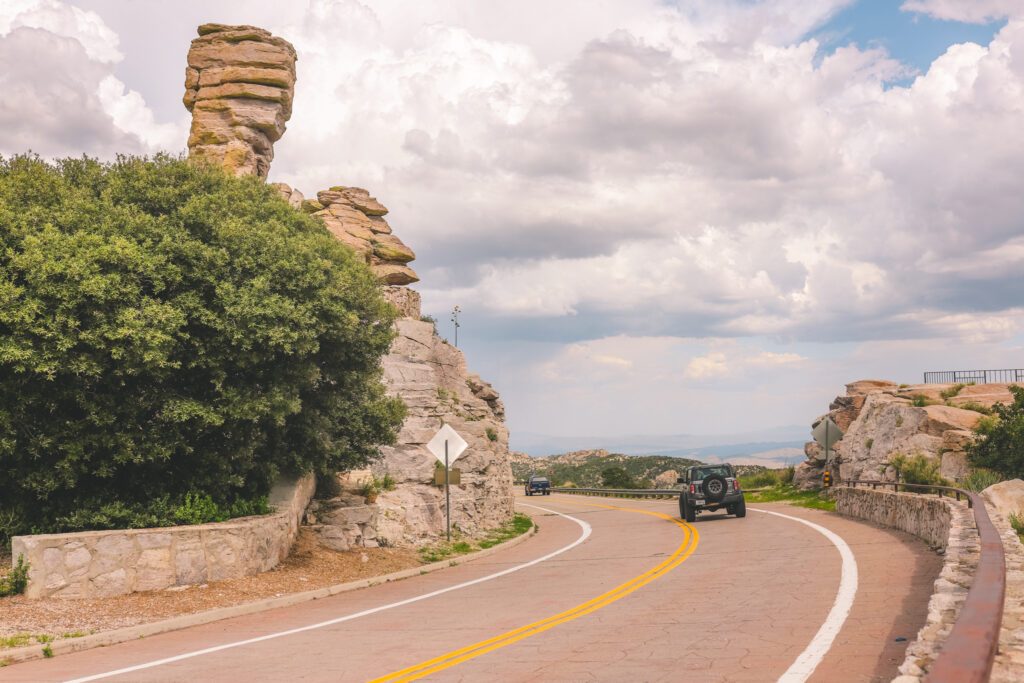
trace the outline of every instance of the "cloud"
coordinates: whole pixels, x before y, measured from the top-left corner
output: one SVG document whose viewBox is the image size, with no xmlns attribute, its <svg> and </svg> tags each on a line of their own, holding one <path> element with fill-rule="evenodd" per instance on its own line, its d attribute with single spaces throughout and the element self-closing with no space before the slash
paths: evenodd
<svg viewBox="0 0 1024 683">
<path fill-rule="evenodd" d="M 937 19 L 973 23 L 986 23 L 997 20 L 1012 17 L 1024 18 L 1024 12 L 1018 0 L 906 0 L 901 6 L 900 10 L 926 14 Z"/>
<path fill-rule="evenodd" d="M 0 106 L 0 125 L 4 130 L 0 153 L 13 154 L 31 150 L 45 156 L 76 156 L 84 153 L 110 159 L 117 153 L 149 153 L 159 149 L 176 148 L 185 131 L 180 124 L 158 124 L 138 93 L 126 90 L 124 84 L 113 75 L 115 64 L 124 57 L 117 49 L 118 37 L 96 14 L 53 0 L 17 0 L 0 7 L 0 87 L 6 93 Z"/>
<path fill-rule="evenodd" d="M 687 365 L 684 373 L 687 378 L 695 380 L 703 380 L 742 376 L 747 370 L 754 369 L 769 370 L 775 368 L 795 365 L 807 359 L 796 353 L 775 353 L 739 344 L 730 340 L 720 340 L 715 343 L 716 349 L 702 356 L 693 356 Z"/>
</svg>

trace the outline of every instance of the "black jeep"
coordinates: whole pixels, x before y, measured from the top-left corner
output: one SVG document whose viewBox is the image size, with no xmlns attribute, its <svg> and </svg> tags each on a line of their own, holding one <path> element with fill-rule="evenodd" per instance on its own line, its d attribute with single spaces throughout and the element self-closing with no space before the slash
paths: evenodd
<svg viewBox="0 0 1024 683">
<path fill-rule="evenodd" d="M 685 476 L 678 478 L 677 483 L 683 485 L 679 500 L 680 517 L 687 522 L 693 522 L 697 513 L 703 511 L 712 511 L 724 509 L 728 514 L 733 514 L 738 518 L 745 517 L 746 511 L 744 497 L 732 466 L 728 464 L 691 467 L 687 469 Z"/>
</svg>

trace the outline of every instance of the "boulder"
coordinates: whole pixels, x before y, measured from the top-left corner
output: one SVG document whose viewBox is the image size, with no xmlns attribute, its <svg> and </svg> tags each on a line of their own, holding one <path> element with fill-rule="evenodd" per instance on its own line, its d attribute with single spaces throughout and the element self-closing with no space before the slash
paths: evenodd
<svg viewBox="0 0 1024 683">
<path fill-rule="evenodd" d="M 982 494 L 986 501 L 998 510 L 1003 517 L 1008 519 L 1011 514 L 1024 518 L 1024 482 L 1019 478 L 995 484 L 985 489 Z"/>
<path fill-rule="evenodd" d="M 971 430 L 976 426 L 982 415 L 978 412 L 942 405 L 930 405 L 920 409 L 925 412 L 926 417 L 921 430 L 930 435 L 940 437 L 948 430 Z"/>
<path fill-rule="evenodd" d="M 236 175 L 253 174 L 266 178 L 273 155 L 273 144 L 284 134 L 286 121 L 290 118 L 294 91 L 296 52 L 291 44 L 258 27 L 206 24 L 198 28 L 199 37 L 193 40 L 188 55 L 183 103 L 193 116 L 188 144 L 190 157 L 210 160 Z"/>
<path fill-rule="evenodd" d="M 898 389 L 898 385 L 893 382 L 877 380 L 860 380 L 846 385 L 846 392 L 847 396 L 864 395 L 885 391 L 894 391 Z"/>
</svg>

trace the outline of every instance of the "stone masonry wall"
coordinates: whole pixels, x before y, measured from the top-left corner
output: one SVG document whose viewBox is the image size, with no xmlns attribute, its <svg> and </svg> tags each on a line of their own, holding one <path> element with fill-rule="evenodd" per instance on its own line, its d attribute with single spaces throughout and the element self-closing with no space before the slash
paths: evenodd
<svg viewBox="0 0 1024 683">
<path fill-rule="evenodd" d="M 949 536 L 951 513 L 947 500 L 910 493 L 901 493 L 863 488 L 840 487 L 836 489 L 836 511 L 845 516 L 856 517 L 908 532 L 924 540 L 932 546 L 945 547 Z"/>
<path fill-rule="evenodd" d="M 955 623 L 974 577 L 980 550 L 980 543 L 972 512 L 965 502 L 958 502 L 953 499 L 859 488 L 836 488 L 837 504 L 836 509 L 840 514 L 863 519 L 911 533 L 932 545 L 944 548 L 943 569 L 934 583 L 934 589 L 928 605 L 928 615 L 915 640 L 908 645 L 905 658 L 893 683 L 914 683 L 924 677 L 941 650 Z"/>
<path fill-rule="evenodd" d="M 288 555 L 306 507 L 315 490 L 315 476 L 309 474 L 301 479 L 281 482 L 271 491 L 269 503 L 276 511 L 268 515 L 241 518 L 224 522 L 190 526 L 18 536 L 13 539 L 12 550 L 14 559 L 23 554 L 30 567 L 26 597 L 33 598 L 53 596 L 71 598 L 100 597 L 247 576 L 271 569 Z"/>
</svg>

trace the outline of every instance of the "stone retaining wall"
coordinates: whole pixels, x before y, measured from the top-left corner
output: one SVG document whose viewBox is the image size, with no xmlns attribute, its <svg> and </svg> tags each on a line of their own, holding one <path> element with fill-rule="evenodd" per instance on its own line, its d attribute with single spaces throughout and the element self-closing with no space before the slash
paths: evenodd
<svg viewBox="0 0 1024 683">
<path fill-rule="evenodd" d="M 837 512 L 908 532 L 936 547 L 944 549 L 943 569 L 934 583 L 934 591 L 929 601 L 926 622 L 907 648 L 905 658 L 893 683 L 915 683 L 923 678 L 940 651 L 955 623 L 974 577 L 980 552 L 980 542 L 972 512 L 965 501 L 926 495 L 859 488 L 836 488 Z"/>
<path fill-rule="evenodd" d="M 224 522 L 190 526 L 18 536 L 13 539 L 12 552 L 14 559 L 23 554 L 30 567 L 26 597 L 38 598 L 51 596 L 73 598 L 100 597 L 247 576 L 271 569 L 288 555 L 306 507 L 315 491 L 315 476 L 308 475 L 300 479 L 279 482 L 271 492 L 269 502 L 276 509 L 272 514 L 234 519 Z"/>
<path fill-rule="evenodd" d="M 952 501 L 948 499 L 911 493 L 901 493 L 863 488 L 839 487 L 835 489 L 836 497 L 836 510 L 839 514 L 863 519 L 908 532 L 937 547 L 946 547 L 950 530 L 951 510 L 949 505 Z"/>
</svg>

